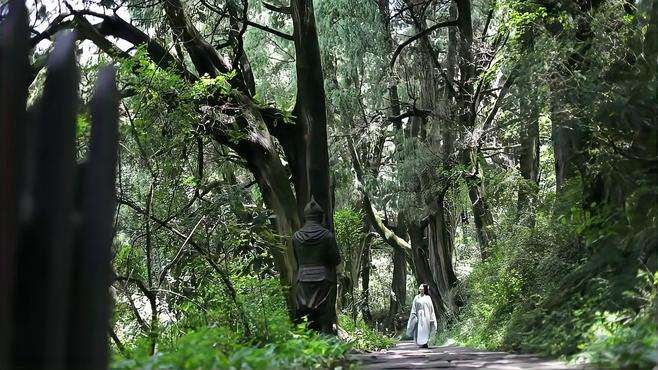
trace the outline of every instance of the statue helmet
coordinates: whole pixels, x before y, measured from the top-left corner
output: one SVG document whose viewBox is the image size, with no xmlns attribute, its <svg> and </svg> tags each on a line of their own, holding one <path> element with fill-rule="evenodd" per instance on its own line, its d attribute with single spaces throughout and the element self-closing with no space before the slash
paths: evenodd
<svg viewBox="0 0 658 370">
<path fill-rule="evenodd" d="M 304 215 L 305 221 L 313 220 L 314 221 L 322 221 L 324 214 L 322 207 L 315 201 L 313 195 L 310 200 L 307 204 L 304 209 Z"/>
</svg>

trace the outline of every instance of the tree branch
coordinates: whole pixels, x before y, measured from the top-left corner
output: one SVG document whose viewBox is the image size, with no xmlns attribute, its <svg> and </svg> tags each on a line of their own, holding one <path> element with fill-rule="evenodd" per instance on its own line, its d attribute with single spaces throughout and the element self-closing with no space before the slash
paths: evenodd
<svg viewBox="0 0 658 370">
<path fill-rule="evenodd" d="M 35 36 L 30 39 L 30 49 L 34 48 L 41 41 L 47 39 L 51 37 L 61 30 L 71 27 L 71 21 L 63 21 L 71 14 L 67 13 L 62 13 L 64 14 L 60 14 L 53 19 L 50 24 L 43 32 L 39 33 Z"/>
<path fill-rule="evenodd" d="M 134 277 L 116 276 L 114 281 L 121 281 L 133 283 L 144 295 L 145 296 L 150 299 L 155 297 L 155 293 L 147 287 L 143 281 Z"/>
<path fill-rule="evenodd" d="M 127 352 L 125 347 L 118 337 L 112 326 L 108 329 L 110 336 L 121 353 L 125 356 L 129 356 L 129 353 Z"/>
<path fill-rule="evenodd" d="M 279 6 L 262 1 L 262 5 L 268 10 L 284 14 L 290 15 L 292 14 L 292 10 L 290 6 Z"/>
<path fill-rule="evenodd" d="M 91 41 L 100 49 L 111 57 L 117 59 L 126 59 L 130 58 L 130 55 L 119 48 L 113 43 L 106 38 L 83 16 L 79 14 L 74 14 L 74 23 L 81 36 Z"/>
<path fill-rule="evenodd" d="M 221 58 L 215 49 L 205 41 L 190 19 L 185 13 L 183 5 L 180 0 L 164 0 L 164 7 L 167 20 L 175 35 L 181 40 L 191 59 L 199 75 L 207 74 L 213 77 L 217 75 L 217 72 L 226 73 L 231 69 Z"/>
<path fill-rule="evenodd" d="M 384 221 L 376 213 L 372 204 L 368 193 L 364 187 L 363 182 L 364 177 L 363 170 L 358 158 L 354 145 L 349 134 L 346 138 L 352 162 L 357 178 L 357 186 L 363 196 L 363 204 L 364 210 L 370 219 L 372 225 L 383 240 L 392 247 L 407 252 L 411 252 L 411 246 L 408 242 L 401 238 L 385 225 Z"/>
<path fill-rule="evenodd" d="M 421 117 L 425 117 L 431 114 L 431 110 L 421 109 L 414 107 L 412 109 L 397 116 L 392 117 L 388 117 L 388 121 L 394 122 L 402 120 L 402 119 L 417 116 Z"/>
<path fill-rule="evenodd" d="M 171 267 L 178 262 L 186 245 L 187 245 L 191 238 L 203 219 L 203 217 L 201 217 L 187 237 L 181 246 L 173 259 L 166 265 L 165 265 L 160 274 L 158 281 L 158 286 L 161 286 L 165 278 L 166 274 Z"/>
<path fill-rule="evenodd" d="M 499 109 L 503 99 L 508 92 L 510 88 L 513 84 L 516 78 L 517 74 L 516 69 L 511 72 L 500 91 L 496 100 L 485 121 L 483 125 L 483 131 L 487 130 L 493 121 Z"/>
<path fill-rule="evenodd" d="M 393 68 L 399 55 L 405 47 L 419 39 L 424 36 L 440 28 L 444 27 L 457 26 L 460 19 L 455 20 L 445 21 L 436 24 L 422 31 L 411 37 L 402 43 L 398 46 L 393 54 L 392 59 L 390 63 L 390 67 Z"/>
<path fill-rule="evenodd" d="M 69 8 L 72 14 L 81 16 L 86 15 L 100 18 L 101 22 L 92 26 L 99 34 L 106 37 L 111 36 L 127 41 L 136 46 L 145 45 L 150 58 L 155 64 L 164 69 L 169 68 L 173 68 L 189 81 L 195 80 L 197 78 L 191 73 L 172 56 L 165 48 L 142 31 L 116 15 L 108 15 L 88 10 L 75 10 Z M 89 39 L 94 43 L 98 42 L 102 44 L 111 43 L 106 39 Z M 100 48 L 102 46 L 97 44 Z"/>
<path fill-rule="evenodd" d="M 487 35 L 490 24 L 493 17 L 494 11 L 496 6 L 496 2 L 495 0 L 491 3 L 490 7 L 481 36 L 481 41 L 485 41 L 488 35 Z"/>
<path fill-rule="evenodd" d="M 287 40 L 292 41 L 294 40 L 293 36 L 269 27 L 264 25 L 259 24 L 255 22 L 247 20 L 246 23 L 247 24 L 253 27 L 270 33 L 280 37 Z"/>
</svg>

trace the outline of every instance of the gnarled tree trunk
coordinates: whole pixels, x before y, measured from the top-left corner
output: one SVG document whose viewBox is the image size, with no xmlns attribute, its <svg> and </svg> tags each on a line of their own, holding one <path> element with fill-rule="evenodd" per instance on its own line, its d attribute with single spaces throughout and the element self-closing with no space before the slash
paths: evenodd
<svg viewBox="0 0 658 370">
<path fill-rule="evenodd" d="M 295 158 L 293 177 L 295 181 L 299 207 L 303 208 L 312 195 L 325 212 L 329 228 L 333 229 L 333 213 L 330 190 L 329 160 L 327 138 L 327 125 L 323 74 L 318 37 L 315 22 L 313 0 L 291 0 L 296 59 L 297 87 L 296 105 L 294 111 L 297 125 L 299 149 L 295 151 L 300 155 Z M 303 184 L 305 178 L 305 188 Z"/>
<path fill-rule="evenodd" d="M 445 196 L 448 187 L 433 168 L 427 168 L 419 175 L 420 187 L 427 189 L 435 189 L 423 199 L 428 208 L 427 239 L 428 265 L 439 302 L 436 306 L 437 314 L 441 316 L 453 312 L 456 307 L 451 291 L 457 280 L 453 266 L 454 225 L 447 213 L 451 207 L 450 202 Z M 420 54 L 420 109 L 428 113 L 427 117 L 416 117 L 412 120 L 420 121 L 419 138 L 436 153 L 440 153 L 441 159 L 442 171 L 449 171 L 452 167 L 450 160 L 454 146 L 452 121 L 454 120 L 451 107 L 452 101 L 448 86 L 442 91 L 438 83 L 442 77 L 435 70 L 437 54 L 427 35 L 420 38 L 421 49 Z M 455 43 L 449 44 L 447 70 L 447 79 L 454 78 L 455 60 Z M 416 11 L 414 21 L 419 34 L 427 30 L 426 14 Z M 449 34 L 454 42 L 454 30 L 450 27 Z M 450 17 L 455 17 L 453 8 Z"/>
<path fill-rule="evenodd" d="M 430 288 L 430 295 L 431 296 L 436 313 L 441 312 L 442 303 L 440 297 L 438 287 L 433 277 L 432 272 L 430 267 L 428 247 L 424 237 L 425 226 L 414 223 L 408 223 L 407 228 L 412 248 L 413 271 L 417 281 L 420 284 L 427 283 Z"/>
<path fill-rule="evenodd" d="M 445 207 L 443 200 L 443 194 L 439 194 L 433 213 L 429 216 L 428 237 L 429 266 L 436 284 L 441 301 L 441 305 L 437 314 L 442 315 L 452 313 L 456 310 L 456 304 L 452 290 L 458 281 L 454 271 L 453 262 L 454 240 L 454 227 Z"/>
</svg>

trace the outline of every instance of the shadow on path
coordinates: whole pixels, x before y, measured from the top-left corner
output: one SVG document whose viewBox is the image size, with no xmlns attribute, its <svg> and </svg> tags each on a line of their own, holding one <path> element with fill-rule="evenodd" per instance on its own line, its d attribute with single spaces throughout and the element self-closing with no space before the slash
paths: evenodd
<svg viewBox="0 0 658 370">
<path fill-rule="evenodd" d="M 411 341 L 402 341 L 392 348 L 386 351 L 363 354 L 353 354 L 349 358 L 361 364 L 360 369 L 440 369 L 444 368 L 457 369 L 521 370 L 529 369 L 538 370 L 565 370 L 582 369 L 554 360 L 549 360 L 530 355 L 521 355 L 502 352 L 492 352 L 476 350 L 462 347 L 450 346 L 435 347 L 427 349 L 420 349 Z"/>
</svg>

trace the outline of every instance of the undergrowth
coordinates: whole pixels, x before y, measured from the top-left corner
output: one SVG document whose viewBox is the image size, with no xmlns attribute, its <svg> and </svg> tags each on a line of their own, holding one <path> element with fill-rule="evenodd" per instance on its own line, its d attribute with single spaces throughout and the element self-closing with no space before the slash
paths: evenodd
<svg viewBox="0 0 658 370">
<path fill-rule="evenodd" d="M 396 340 L 372 328 L 365 323 L 362 318 L 357 319 L 356 322 L 350 317 L 346 315 L 339 315 L 339 324 L 341 328 L 347 332 L 350 337 L 348 340 L 353 349 L 363 351 L 374 351 L 391 347 L 396 343 Z"/>
<path fill-rule="evenodd" d="M 178 319 L 161 324 L 156 353 L 151 355 L 151 338 L 137 330 L 131 331 L 131 326 L 124 326 L 122 351 L 113 345 L 113 358 L 110 368 L 114 370 L 153 369 L 188 370 L 239 369 L 278 369 L 345 368 L 350 366 L 345 356 L 349 350 L 375 350 L 388 347 L 394 344 L 393 340 L 369 327 L 361 320 L 355 323 L 345 316 L 339 316 L 339 324 L 350 339 L 342 340 L 332 336 L 323 335 L 307 328 L 305 323 L 294 325 L 289 319 L 278 279 L 273 278 L 261 279 L 246 275 L 233 275 L 232 279 L 240 298 L 237 307 L 223 291 L 211 285 L 205 285 L 209 290 L 197 292 L 203 301 L 189 301 L 171 302 L 169 315 L 178 316 Z M 241 310 L 248 323 L 249 335 L 245 334 L 245 329 L 238 314 Z M 211 311 L 203 307 L 215 307 Z"/>
<path fill-rule="evenodd" d="M 130 359 L 118 355 L 110 368 L 115 370 L 140 369 L 210 369 L 284 369 L 333 368 L 339 366 L 344 360 L 344 356 L 350 345 L 335 338 L 321 335 L 300 326 L 291 330 L 285 335 L 278 337 L 276 341 L 261 345 L 257 345 L 244 340 L 232 330 L 226 327 L 202 328 L 190 332 L 179 338 L 153 356 L 149 356 L 146 343 L 138 341 L 132 349 Z"/>
<path fill-rule="evenodd" d="M 556 217 L 549 212 L 539 212 L 535 227 L 525 227 L 509 220 L 507 225 L 503 224 L 497 240 L 488 259 L 477 264 L 458 289 L 467 299 L 467 304 L 459 313 L 459 321 L 439 337 L 451 337 L 461 344 L 480 348 L 535 353 L 555 357 L 562 357 L 578 363 L 591 363 L 602 369 L 651 369 L 656 365 L 657 327 L 655 320 L 658 276 L 651 261 L 655 258 L 655 218 L 650 212 L 645 219 L 636 220 L 610 211 L 602 211 L 597 214 L 581 215 L 575 207 L 567 217 Z"/>
</svg>

